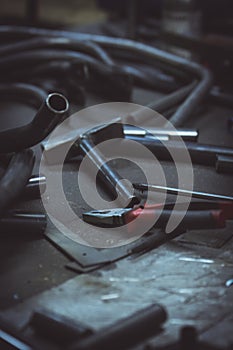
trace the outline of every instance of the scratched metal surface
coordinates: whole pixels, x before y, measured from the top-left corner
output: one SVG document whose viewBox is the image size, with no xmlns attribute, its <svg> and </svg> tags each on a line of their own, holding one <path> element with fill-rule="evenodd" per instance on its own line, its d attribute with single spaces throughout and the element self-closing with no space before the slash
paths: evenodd
<svg viewBox="0 0 233 350">
<path fill-rule="evenodd" d="M 209 342 L 223 346 L 233 342 L 232 330 L 233 324 L 233 287 L 226 287 L 226 282 L 233 277 L 232 237 L 233 233 L 233 225 L 229 223 L 226 230 L 191 232 L 178 239 L 144 255 L 125 259 L 110 266 L 91 273 L 77 276 L 64 268 L 70 260 L 57 250 L 44 238 L 9 237 L 1 240 L 1 286 L 0 293 L 1 315 L 19 328 L 25 324 L 36 307 L 41 306 L 51 309 L 74 320 L 82 321 L 97 330 L 153 302 L 158 302 L 165 306 L 170 317 L 164 327 L 164 332 L 149 342 L 159 344 L 165 344 L 177 338 L 180 326 L 190 324 L 196 326 L 202 338 Z M 200 141 L 210 143 L 230 145 L 232 137 L 226 130 L 226 119 L 233 112 L 212 105 L 205 114 L 196 118 L 194 125 L 200 129 Z M 195 170 L 195 189 L 233 195 L 232 176 L 216 174 L 214 169 L 197 166 Z M 70 165 L 66 171 L 65 189 L 72 194 L 72 181 L 75 175 L 75 165 Z M 144 104 L 152 98 L 138 91 L 134 101 Z M 172 185 L 175 180 L 174 174 L 168 163 L 164 163 L 164 168 Z M 38 208 L 39 202 L 23 204 L 25 208 Z M 76 206 L 85 210 L 85 203 L 79 202 Z M 129 169 L 121 167 L 122 174 L 129 174 Z M 135 171 L 133 177 L 142 176 Z"/>
<path fill-rule="evenodd" d="M 182 325 L 195 325 L 202 338 L 215 345 L 225 346 L 233 342 L 232 328 L 233 296 L 233 287 L 226 287 L 226 282 L 232 277 L 233 265 L 232 249 L 233 241 L 227 243 L 224 250 L 208 249 L 194 245 L 187 245 L 178 240 L 168 243 L 167 245 L 142 256 L 120 261 L 109 268 L 94 273 L 80 275 L 51 290 L 47 291 L 24 302 L 13 309 L 0 313 L 20 329 L 24 327 L 34 309 L 38 307 L 44 307 L 60 314 L 68 316 L 73 320 L 78 320 L 92 327 L 97 330 L 114 322 L 154 302 L 158 302 L 165 306 L 170 316 L 164 327 L 164 332 L 149 342 L 156 344 L 166 344 L 170 341 L 177 339 L 179 330 Z M 213 334 L 212 328 L 217 329 L 217 334 Z"/>
</svg>

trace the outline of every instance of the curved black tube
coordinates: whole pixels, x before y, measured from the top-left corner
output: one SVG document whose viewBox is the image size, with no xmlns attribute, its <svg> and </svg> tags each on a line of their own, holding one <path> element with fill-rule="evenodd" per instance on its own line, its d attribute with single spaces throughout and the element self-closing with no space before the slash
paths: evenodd
<svg viewBox="0 0 233 350">
<path fill-rule="evenodd" d="M 43 194 L 46 190 L 46 177 L 42 175 L 35 175 L 30 177 L 22 193 L 22 198 L 18 198 L 24 200 L 31 200 L 40 198 L 42 193 Z M 3 167 L 0 163 L 0 179 L 2 178 L 5 173 L 6 169 L 7 168 Z"/>
<path fill-rule="evenodd" d="M 47 96 L 33 120 L 32 122 L 25 126 L 20 127 L 0 132 L 0 153 L 9 153 L 21 150 L 32 146 L 39 143 L 41 141 L 50 133 L 62 118 L 69 108 L 69 104 L 67 100 L 63 95 L 56 93 L 52 93 Z"/>
<path fill-rule="evenodd" d="M 57 49 L 63 49 L 69 51 L 81 51 L 98 59 L 104 63 L 108 65 L 114 65 L 113 61 L 107 53 L 101 47 L 90 41 L 87 42 L 74 40 L 73 39 L 58 37 L 57 38 L 51 37 L 38 37 L 40 38 L 35 38 L 18 42 L 0 47 L 0 56 L 2 57 L 14 54 L 14 55 L 20 52 L 31 51 L 35 50 L 48 48 Z"/>
<path fill-rule="evenodd" d="M 174 92 L 162 98 L 155 102 L 150 103 L 147 107 L 148 107 L 157 111 L 161 113 L 167 111 L 171 108 L 182 102 L 193 90 L 196 87 L 197 83 L 195 80 L 194 82 L 177 90 Z"/>
<path fill-rule="evenodd" d="M 0 180 L 0 216 L 20 195 L 24 189 L 32 172 L 34 164 L 34 154 L 32 150 L 25 150 L 21 152 L 14 155 L 13 156 L 4 174 Z"/>
<path fill-rule="evenodd" d="M 32 235 L 34 236 L 43 234 L 46 228 L 47 224 L 47 219 L 45 214 L 41 213 L 18 211 L 8 211 L 4 216 L 0 218 L 0 229 L 1 235 L 6 234 L 15 234 L 13 235 L 26 234 Z"/>
<path fill-rule="evenodd" d="M 177 88 L 177 83 L 167 81 L 158 77 L 151 77 L 136 68 L 123 65 L 123 66 L 112 64 L 106 64 L 84 53 L 71 50 L 63 50 L 56 48 L 52 48 L 45 48 L 23 51 L 16 54 L 11 53 L 7 56 L 0 57 L 0 69 L 1 70 L 4 78 L 4 70 L 8 70 L 12 67 L 14 67 L 14 72 L 18 70 L 21 71 L 22 76 L 28 75 L 28 68 L 30 68 L 30 74 L 32 66 L 33 71 L 36 64 L 49 63 L 56 61 L 62 61 L 66 60 L 75 63 L 81 63 L 89 65 L 91 71 L 98 73 L 106 77 L 116 72 L 119 74 L 131 77 L 136 84 L 142 85 L 147 88 L 165 92 L 170 92 Z M 9 75 L 7 73 L 7 79 L 9 79 Z"/>
<path fill-rule="evenodd" d="M 0 34 L 10 37 L 14 34 L 18 37 L 27 37 L 44 36 L 46 37 L 51 36 L 55 37 L 58 36 L 77 40 L 92 41 L 101 46 L 106 47 L 115 48 L 121 50 L 126 50 L 146 59 L 155 59 L 162 63 L 170 65 L 177 69 L 187 72 L 200 80 L 200 82 L 185 101 L 178 109 L 171 119 L 171 121 L 175 126 L 179 126 L 185 123 L 186 120 L 191 116 L 194 109 L 203 99 L 208 93 L 212 85 L 212 75 L 206 68 L 182 58 L 138 42 L 128 40 L 113 38 L 97 35 L 79 33 L 57 30 L 51 30 L 25 27 L 1 26 L 0 29 Z"/>
<path fill-rule="evenodd" d="M 0 99 L 3 100 L 11 100 L 13 99 L 22 102 L 26 103 L 31 106 L 37 108 L 39 108 L 46 98 L 47 96 L 46 92 L 40 88 L 30 84 L 18 83 L 13 83 L 11 84 L 0 84 Z M 0 152 L 1 154 L 1 149 Z"/>
</svg>

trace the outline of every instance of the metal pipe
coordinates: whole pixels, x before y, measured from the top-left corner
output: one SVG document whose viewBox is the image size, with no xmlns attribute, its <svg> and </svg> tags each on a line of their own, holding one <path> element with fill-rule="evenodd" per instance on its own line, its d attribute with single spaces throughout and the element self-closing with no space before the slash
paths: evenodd
<svg viewBox="0 0 233 350">
<path fill-rule="evenodd" d="M 13 156 L 9 164 L 7 169 L 4 174 L 0 180 L 0 217 L 4 211 L 20 196 L 24 189 L 32 172 L 33 167 L 35 158 L 34 157 L 34 153 L 30 150 L 26 150 L 21 152 L 14 155 Z"/>
<path fill-rule="evenodd" d="M 173 195 L 180 195 L 188 197 L 191 197 L 204 200 L 208 200 L 227 201 L 233 201 L 233 197 L 222 195 L 207 193 L 203 192 L 191 191 L 183 189 L 167 187 L 163 186 L 147 184 L 134 183 L 133 185 L 135 189 L 137 189 L 143 191 L 151 191 L 165 193 Z"/>
<path fill-rule="evenodd" d="M 22 234 L 39 235 L 43 234 L 46 228 L 47 224 L 47 219 L 45 213 L 34 213 L 23 211 L 9 211 L 0 218 L 0 229 L 1 235 L 10 234 Z"/>
<path fill-rule="evenodd" d="M 53 45 L 46 47 L 47 45 L 40 47 L 40 45 L 32 45 L 32 49 L 19 51 L 16 53 L 11 52 L 11 53 L 0 58 L 0 63 L 3 74 L 5 69 L 9 69 L 14 66 L 14 72 L 18 66 L 18 69 L 24 65 L 23 74 L 25 74 L 25 64 L 29 64 L 26 67 L 26 73 L 28 68 L 42 62 L 46 63 L 50 62 L 67 60 L 72 62 L 79 62 L 84 64 L 88 64 L 92 72 L 96 72 L 108 77 L 109 80 L 112 74 L 116 73 L 115 79 L 117 78 L 117 74 L 120 75 L 118 80 L 122 80 L 122 76 L 129 76 L 134 80 L 135 84 L 143 85 L 144 87 L 156 90 L 160 90 L 166 92 L 170 92 L 177 88 L 178 84 L 174 81 L 167 81 L 157 76 L 152 77 L 136 68 L 123 65 L 118 65 L 111 62 L 102 62 L 95 58 L 81 52 L 74 51 L 75 48 L 69 47 L 68 48 L 64 45 L 65 50 L 61 50 L 62 45 Z"/>
<path fill-rule="evenodd" d="M 68 110 L 69 104 L 66 98 L 62 95 L 58 93 L 50 93 L 47 97 L 34 118 L 28 125 L 0 132 L 0 153 L 8 153 L 13 152 L 27 148 L 39 143 L 41 141 L 50 133 L 62 118 Z"/>
<path fill-rule="evenodd" d="M 2 84 L 1 82 L 0 87 L 0 99 L 4 100 L 9 100 L 13 99 L 21 102 L 26 103 L 31 106 L 38 109 L 47 97 L 47 93 L 42 89 L 36 86 L 30 84 L 22 83 L 10 83 Z"/>
<path fill-rule="evenodd" d="M 43 194 L 46 190 L 46 178 L 45 176 L 35 175 L 30 178 L 29 179 L 28 183 L 27 183 L 22 195 L 22 199 L 25 200 L 30 200 L 40 198 L 41 194 Z"/>
<path fill-rule="evenodd" d="M 147 128 L 146 130 L 132 125 L 124 125 L 124 135 L 129 138 L 134 136 L 143 137 L 152 136 L 159 140 L 164 141 L 168 141 L 169 139 L 173 139 L 173 140 L 182 138 L 185 142 L 186 141 L 196 142 L 200 133 L 197 130 L 193 129 L 183 129 L 171 130 L 164 128 L 165 129 L 153 128 Z"/>
<path fill-rule="evenodd" d="M 5 45 L 0 47 L 0 54 L 1 58 L 11 55 L 16 55 L 20 52 L 32 51 L 40 49 L 50 48 L 57 49 L 62 49 L 66 51 L 82 51 L 87 54 L 91 55 L 101 61 L 105 64 L 110 65 L 114 65 L 113 61 L 106 51 L 104 50 L 98 45 L 91 41 L 80 41 L 69 38 L 59 37 L 55 38 L 53 37 L 40 37 L 38 38 L 34 38 L 27 40 L 21 41 L 16 43 Z"/>
<path fill-rule="evenodd" d="M 100 152 L 95 149 L 95 145 L 92 141 L 90 137 L 83 136 L 79 142 L 79 151 L 84 155 L 82 156 L 87 156 L 90 160 L 90 166 L 94 166 L 94 170 L 97 170 L 101 180 L 105 186 L 116 199 L 116 196 L 119 200 L 119 203 L 124 207 L 128 206 L 130 207 L 140 202 L 140 199 L 135 196 L 132 192 L 132 188 L 127 188 L 127 186 L 121 182 L 122 179 L 117 172 L 112 170 L 110 166 L 107 164 L 107 160 Z"/>
<path fill-rule="evenodd" d="M 44 176 L 39 175 L 35 175 L 31 177 L 30 177 L 23 191 L 21 200 L 31 200 L 40 198 L 41 194 L 43 194 L 46 190 L 46 177 Z M 5 168 L 3 168 L 0 164 L 0 179 L 1 179 L 5 172 Z"/>
<path fill-rule="evenodd" d="M 194 88 L 199 84 L 195 81 L 190 84 L 177 90 L 174 92 L 162 98 L 155 102 L 152 102 L 146 106 L 160 113 L 162 113 L 182 102 L 194 89 Z"/>
<path fill-rule="evenodd" d="M 233 174 L 233 152 L 231 157 L 221 155 L 217 155 L 216 164 L 216 170 L 218 173 L 229 174 Z"/>
<path fill-rule="evenodd" d="M 16 34 L 16 37 L 51 36 L 59 36 L 71 38 L 75 40 L 90 40 L 104 47 L 116 48 L 120 50 L 127 50 L 146 59 L 153 59 L 172 66 L 177 69 L 187 72 L 198 79 L 199 83 L 190 95 L 171 118 L 171 122 L 176 126 L 180 126 L 185 123 L 187 119 L 191 116 L 194 109 L 203 99 L 208 93 L 212 85 L 212 75 L 207 69 L 195 63 L 189 61 L 182 58 L 138 42 L 114 38 L 104 37 L 106 36 L 87 34 L 70 32 L 66 31 L 52 30 L 25 27 L 1 26 L 0 29 L 0 34 L 4 35 L 5 34 L 9 35 Z"/>
<path fill-rule="evenodd" d="M 161 324 L 165 322 L 167 318 L 167 314 L 164 308 L 158 304 L 153 304 L 148 307 L 144 309 L 140 310 L 136 312 L 132 315 L 117 322 L 113 325 L 105 328 L 101 330 L 93 335 L 71 346 L 70 350 L 110 350 L 108 349 L 115 350 L 121 349 L 123 350 L 128 349 L 142 342 L 146 339 L 156 334 Z"/>
<path fill-rule="evenodd" d="M 189 152 L 192 162 L 196 164 L 200 164 L 208 166 L 215 166 L 218 155 L 233 157 L 233 149 L 229 147 L 229 148 L 221 146 L 217 146 L 197 143 L 193 142 L 185 142 L 185 144 L 178 141 L 167 141 L 165 146 L 161 141 L 147 137 L 129 136 L 131 137 L 125 137 L 131 139 L 142 144 L 148 148 L 157 158 L 161 160 L 172 161 L 171 152 L 172 151 L 182 155 L 183 150 L 185 146 Z"/>
</svg>

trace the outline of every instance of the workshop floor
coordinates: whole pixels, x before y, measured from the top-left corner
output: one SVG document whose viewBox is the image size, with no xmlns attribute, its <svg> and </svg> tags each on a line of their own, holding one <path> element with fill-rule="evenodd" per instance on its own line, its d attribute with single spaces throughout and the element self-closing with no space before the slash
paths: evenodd
<svg viewBox="0 0 233 350">
<path fill-rule="evenodd" d="M 80 321 L 97 330 L 152 303 L 161 303 L 168 311 L 168 320 L 164 326 L 164 332 L 149 342 L 155 344 L 165 344 L 177 338 L 179 330 L 183 325 L 192 325 L 198 328 L 201 339 L 207 340 L 211 344 L 225 346 L 233 342 L 233 288 L 229 282 L 233 277 L 233 224 L 228 224 L 227 229 L 193 232 L 185 235 L 145 254 L 125 258 L 89 273 L 82 274 L 67 269 L 67 265 L 74 262 L 82 250 L 72 242 L 64 243 L 60 237 L 60 247 L 56 242 L 59 232 L 52 233 L 48 230 L 45 237 L 25 237 L 21 236 L 1 237 L 0 254 L 0 316 L 7 320 L 23 334 L 25 327 L 35 309 L 41 307 L 54 311 L 75 321 Z M 48 1 L 41 2 L 40 18 L 45 21 L 49 20 L 77 25 L 101 21 L 105 18 L 105 14 L 95 8 L 94 1 L 76 0 L 69 1 L 69 7 L 65 1 L 58 0 Z M 232 135 L 227 133 L 226 124 L 227 117 L 232 116 L 232 111 L 211 105 L 202 115 L 198 115 L 190 126 L 200 129 L 200 142 L 232 146 Z M 233 195 L 233 184 L 231 175 L 219 175 L 211 168 L 195 166 L 195 189 L 229 195 Z M 0 108 L 1 112 L 10 125 L 12 116 L 20 114 L 22 123 L 31 118 L 33 111 L 29 108 L 1 103 Z M 22 0 L 1 0 L 0 14 L 15 14 L 20 17 L 24 13 Z M 145 104 L 157 96 L 137 90 L 134 95 L 134 103 Z M 70 166 L 67 170 L 67 188 L 71 187 L 75 169 Z M 40 201 L 26 204 L 31 210 L 40 208 Z M 172 179 L 172 170 L 168 164 L 163 164 L 168 176 Z M 89 105 L 104 101 L 92 97 L 88 101 Z M 121 169 L 126 174 L 130 174 L 130 169 Z M 73 251 L 77 253 L 71 258 Z"/>
<path fill-rule="evenodd" d="M 85 254 L 86 261 L 96 257 L 91 250 L 82 248 L 72 241 L 64 242 L 61 234 L 49 226 L 47 237 L 61 247 L 58 249 L 45 238 L 39 237 L 2 237 L 0 249 L 1 268 L 0 315 L 11 322 L 21 333 L 33 312 L 39 306 L 56 312 L 77 321 L 81 321 L 95 329 L 99 329 L 151 303 L 158 302 L 166 308 L 169 316 L 163 332 L 150 342 L 158 344 L 165 344 L 177 338 L 179 330 L 183 325 L 194 325 L 198 330 L 201 337 L 209 342 L 223 346 L 233 342 L 233 338 L 231 329 L 233 324 L 233 287 L 227 285 L 232 278 L 233 259 L 232 255 L 233 241 L 233 224 L 228 224 L 227 229 L 190 232 L 180 238 L 146 254 L 126 258 L 88 274 L 75 273 L 64 267 L 71 264 L 75 268 L 76 264 L 71 262 L 68 255 L 76 260 Z M 227 133 L 226 122 L 232 111 L 210 105 L 204 114 L 198 116 L 190 126 L 194 126 L 200 130 L 200 142 L 224 144 L 232 145 L 232 136 Z M 232 177 L 216 174 L 215 170 L 207 167 L 195 166 L 195 189 L 228 195 L 233 193 Z M 65 184 L 67 192 L 71 192 L 75 174 L 75 166 L 71 164 L 66 171 Z M 12 115 L 19 111 L 19 106 L 13 107 L 2 103 L 1 108 L 9 124 Z M 146 103 L 151 99 L 151 95 L 147 96 L 141 89 L 134 94 L 135 103 Z M 164 164 L 164 169 L 171 181 L 173 169 L 168 164 Z M 31 109 L 24 109 L 24 118 L 31 118 Z M 132 175 L 131 168 L 121 169 L 123 175 Z M 39 202 L 25 204 L 31 209 L 38 208 Z M 85 202 L 78 200 L 77 207 L 85 210 Z M 107 256 L 111 257 L 115 252 L 108 251 Z M 89 105 L 97 102 L 90 98 Z M 105 251 L 99 250 L 104 258 Z M 62 254 L 60 248 L 67 254 Z M 219 337 L 212 337 L 217 333 Z"/>
</svg>

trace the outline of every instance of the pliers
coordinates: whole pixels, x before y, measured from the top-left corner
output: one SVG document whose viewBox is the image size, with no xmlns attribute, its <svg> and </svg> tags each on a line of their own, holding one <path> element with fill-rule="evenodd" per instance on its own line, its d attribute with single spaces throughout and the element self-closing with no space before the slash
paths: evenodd
<svg viewBox="0 0 233 350">
<path fill-rule="evenodd" d="M 94 210 L 83 214 L 83 220 L 90 224 L 101 227 L 120 227 L 125 225 L 129 232 L 133 232 L 134 228 L 134 220 L 140 216 L 141 216 L 141 223 L 156 220 L 154 227 L 164 229 L 171 215 L 183 218 L 178 228 L 183 230 L 200 229 L 209 229 L 224 228 L 226 220 L 233 219 L 233 202 L 202 201 L 190 202 L 188 211 L 184 213 L 184 203 L 178 203 L 178 210 L 172 210 L 175 204 L 174 202 L 166 203 L 165 205 L 161 204 L 157 204 L 143 207 L 125 208 L 119 208 L 107 210 Z"/>
</svg>

